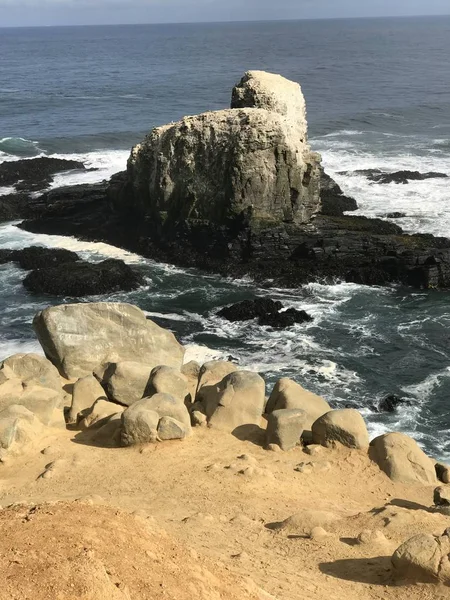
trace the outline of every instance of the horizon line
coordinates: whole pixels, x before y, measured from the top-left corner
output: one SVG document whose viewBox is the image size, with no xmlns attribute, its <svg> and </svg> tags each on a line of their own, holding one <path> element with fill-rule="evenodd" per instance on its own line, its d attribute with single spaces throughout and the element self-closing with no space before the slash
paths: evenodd
<svg viewBox="0 0 450 600">
<path fill-rule="evenodd" d="M 1 26 L 0 30 L 5 29 L 29 29 L 46 28 L 77 27 L 115 27 L 128 26 L 132 27 L 147 26 L 170 25 L 208 25 L 248 23 L 273 23 L 313 21 L 332 21 L 355 20 L 406 19 L 431 18 L 450 17 L 450 13 L 444 14 L 391 15 L 334 17 L 308 17 L 288 19 L 267 19 L 251 20 L 245 19 L 241 20 L 237 19 L 233 20 L 213 21 L 157 21 L 142 23 L 128 22 L 130 23 L 91 23 L 36 25 L 9 25 Z"/>
</svg>

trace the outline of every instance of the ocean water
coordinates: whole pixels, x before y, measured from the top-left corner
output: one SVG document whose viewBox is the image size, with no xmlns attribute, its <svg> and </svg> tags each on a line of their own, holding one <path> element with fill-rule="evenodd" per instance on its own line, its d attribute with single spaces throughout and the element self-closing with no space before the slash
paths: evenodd
<svg viewBox="0 0 450 600">
<path fill-rule="evenodd" d="M 59 174 L 53 186 L 101 180 L 124 168 L 130 148 L 153 127 L 192 114 L 228 106 L 232 86 L 247 69 L 264 69 L 282 74 L 301 83 L 307 102 L 311 146 L 322 154 L 325 168 L 360 205 L 359 214 L 382 217 L 395 210 L 407 214 L 397 222 L 408 231 L 450 235 L 450 183 L 439 179 L 400 185 L 376 185 L 361 176 L 340 174 L 362 168 L 450 172 L 450 71 L 446 57 L 450 55 L 450 17 L 434 18 L 68 28 L 0 29 L 0 161 L 46 155 L 77 158 L 100 170 L 85 174 Z M 441 291 L 416 291 L 398 287 L 372 288 L 338 282 L 327 286 L 315 281 L 299 289 L 275 289 L 269 293 L 289 306 L 304 308 L 314 316 L 313 323 L 283 331 L 257 327 L 252 323 L 231 324 L 215 316 L 217 307 L 265 292 L 249 280 L 233 281 L 160 264 L 106 245 L 81 242 L 71 238 L 30 234 L 9 223 L 0 225 L 0 248 L 21 248 L 32 244 L 73 249 L 92 261 L 113 255 L 136 265 L 146 276 L 146 285 L 135 292 L 107 297 L 136 303 L 160 323 L 173 329 L 184 343 L 209 347 L 219 355 L 236 357 L 242 365 L 262 372 L 270 387 L 280 376 L 289 376 L 327 398 L 333 405 L 359 408 L 367 419 L 372 436 L 395 429 L 413 435 L 431 455 L 450 461 L 450 292 Z M 12 265 L 0 266 L 0 359 L 14 352 L 39 350 L 31 328 L 32 316 L 41 308 L 72 299 L 29 295 L 20 284 L 24 273 Z M 377 413 L 376 407 L 381 398 L 392 393 L 409 398 L 411 404 L 390 415 Z"/>
</svg>

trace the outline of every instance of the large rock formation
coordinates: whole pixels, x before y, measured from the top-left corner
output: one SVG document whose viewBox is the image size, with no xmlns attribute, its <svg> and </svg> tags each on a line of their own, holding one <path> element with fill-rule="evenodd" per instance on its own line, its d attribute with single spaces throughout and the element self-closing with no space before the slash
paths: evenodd
<svg viewBox="0 0 450 600">
<path fill-rule="evenodd" d="M 14 213 L 11 198 L 4 200 L 6 215 L 27 215 L 33 219 L 22 226 L 32 232 L 72 235 L 85 239 L 108 242 L 158 260 L 186 267 L 196 267 L 234 277 L 250 276 L 256 280 L 292 287 L 318 279 L 341 280 L 370 285 L 382 285 L 398 282 L 420 288 L 450 287 L 450 240 L 429 235 L 407 235 L 394 223 L 343 214 L 357 207 L 321 169 L 319 156 L 311 152 L 307 141 L 304 99 L 298 85 L 279 76 L 250 71 L 234 89 L 231 109 L 194 116 L 156 129 L 132 151 L 126 172 L 114 175 L 109 185 L 81 186 L 51 191 L 37 199 L 30 199 L 28 212 L 23 199 Z"/>
<path fill-rule="evenodd" d="M 119 199 L 121 205 L 131 205 L 142 213 L 159 219 L 161 223 L 200 219 L 219 226 L 227 221 L 245 217 L 255 221 L 307 223 L 320 207 L 319 185 L 320 173 L 320 159 L 308 146 L 304 99 L 299 85 L 279 76 L 255 71 L 247 73 L 233 93 L 232 109 L 207 113 L 183 119 L 179 122 L 154 129 L 142 143 L 134 147 L 128 163 L 128 183 Z"/>
</svg>

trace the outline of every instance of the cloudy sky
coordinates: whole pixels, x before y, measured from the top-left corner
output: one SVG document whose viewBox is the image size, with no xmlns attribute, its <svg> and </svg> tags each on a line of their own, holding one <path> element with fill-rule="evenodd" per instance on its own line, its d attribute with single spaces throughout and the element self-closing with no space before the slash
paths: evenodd
<svg viewBox="0 0 450 600">
<path fill-rule="evenodd" d="M 433 15 L 450 14 L 450 0 L 246 0 L 0 0 L 0 26 L 79 24 L 109 24 L 204 21 L 323 18 L 370 16 Z"/>
</svg>

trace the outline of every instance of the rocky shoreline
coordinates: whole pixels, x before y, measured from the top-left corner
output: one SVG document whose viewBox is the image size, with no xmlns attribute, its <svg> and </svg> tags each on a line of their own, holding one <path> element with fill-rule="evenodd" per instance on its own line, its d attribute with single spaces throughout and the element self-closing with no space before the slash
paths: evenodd
<svg viewBox="0 0 450 600">
<path fill-rule="evenodd" d="M 304 99 L 299 86 L 278 76 L 250 71 L 234 89 L 231 109 L 187 118 L 178 123 L 156 129 L 132 151 L 126 171 L 114 175 L 109 182 L 53 189 L 37 197 L 22 192 L 0 197 L 0 220 L 26 219 L 19 226 L 30 232 L 74 236 L 82 240 L 106 242 L 156 260 L 239 278 L 247 275 L 265 285 L 293 287 L 315 280 L 331 281 L 340 280 L 370 285 L 403 284 L 421 289 L 450 287 L 450 240 L 429 235 L 409 235 L 390 221 L 347 215 L 358 207 L 322 169 L 319 157 L 308 146 Z M 15 180 L 10 164 L 5 176 L 10 184 L 22 184 L 28 191 L 48 179 L 50 166 L 32 160 L 20 162 Z M 442 174 L 409 172 L 389 173 L 374 170 L 363 173 L 377 184 L 446 176 Z M 53 165 L 51 169 L 75 168 L 70 163 Z M 22 171 L 24 162 L 29 163 L 28 181 Z"/>
</svg>

